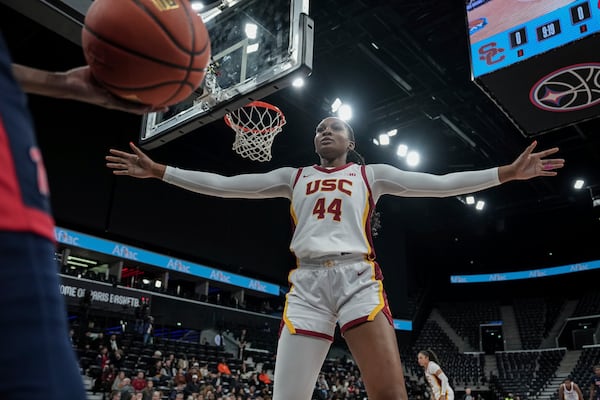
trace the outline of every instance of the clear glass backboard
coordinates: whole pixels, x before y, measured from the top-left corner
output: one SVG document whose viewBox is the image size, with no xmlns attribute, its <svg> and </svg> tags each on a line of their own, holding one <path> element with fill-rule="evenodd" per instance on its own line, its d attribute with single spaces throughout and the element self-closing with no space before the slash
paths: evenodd
<svg viewBox="0 0 600 400">
<path fill-rule="evenodd" d="M 312 72 L 313 22 L 308 15 L 308 0 L 224 0 L 199 10 L 211 38 L 211 62 L 202 85 L 186 100 L 170 108 L 167 112 L 151 113 L 144 116 L 140 136 L 140 146 L 146 149 L 154 148 L 221 118 L 229 112 L 291 85 L 294 79 L 307 76 Z"/>
</svg>

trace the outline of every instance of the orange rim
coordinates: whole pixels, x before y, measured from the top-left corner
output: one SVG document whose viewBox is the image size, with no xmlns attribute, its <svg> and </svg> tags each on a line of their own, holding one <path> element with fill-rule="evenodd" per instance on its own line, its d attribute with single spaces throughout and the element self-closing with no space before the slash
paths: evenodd
<svg viewBox="0 0 600 400">
<path fill-rule="evenodd" d="M 273 126 L 269 126 L 262 129 L 252 129 L 235 123 L 231 117 L 230 113 L 225 114 L 224 119 L 226 124 L 231 128 L 237 131 L 241 131 L 245 133 L 261 134 L 266 133 L 271 133 L 279 129 L 286 123 L 285 116 L 281 110 L 276 106 L 266 102 L 262 101 L 254 101 L 243 106 L 244 107 L 250 107 L 265 108 L 274 111 L 279 114 L 279 120 L 277 125 Z"/>
</svg>

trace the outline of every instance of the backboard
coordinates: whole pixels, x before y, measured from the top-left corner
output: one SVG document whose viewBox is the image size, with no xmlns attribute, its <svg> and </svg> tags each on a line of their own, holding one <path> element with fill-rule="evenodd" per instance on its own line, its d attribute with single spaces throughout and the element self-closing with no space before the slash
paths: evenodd
<svg viewBox="0 0 600 400">
<path fill-rule="evenodd" d="M 187 99 L 171 107 L 167 112 L 150 113 L 144 116 L 140 134 L 140 147 L 147 149 L 154 148 L 221 118 L 229 112 L 291 85 L 294 79 L 307 76 L 312 72 L 313 23 L 308 14 L 308 0 L 221 0 L 213 8 L 199 10 L 211 38 L 211 62 L 202 85 Z"/>
</svg>

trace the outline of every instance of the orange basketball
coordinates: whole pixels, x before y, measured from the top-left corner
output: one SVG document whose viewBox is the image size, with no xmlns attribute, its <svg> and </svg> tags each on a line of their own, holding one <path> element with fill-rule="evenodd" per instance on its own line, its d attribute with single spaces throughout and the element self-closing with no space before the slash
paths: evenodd
<svg viewBox="0 0 600 400">
<path fill-rule="evenodd" d="M 112 93 L 126 99 L 154 106 L 169 106 L 185 100 L 201 85 L 210 59 L 210 41 L 207 29 L 199 15 L 191 8 L 189 0 L 93 0 L 85 16 L 82 37 L 83 53 L 94 77 Z"/>
</svg>

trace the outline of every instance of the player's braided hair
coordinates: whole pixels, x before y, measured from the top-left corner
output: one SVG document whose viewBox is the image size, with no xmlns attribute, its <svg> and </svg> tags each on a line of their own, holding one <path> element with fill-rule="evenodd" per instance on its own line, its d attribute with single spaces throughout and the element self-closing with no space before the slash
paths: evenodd
<svg viewBox="0 0 600 400">
<path fill-rule="evenodd" d="M 379 234 L 379 230 L 381 227 L 381 215 L 379 211 L 373 210 L 371 217 L 371 233 L 372 237 L 377 237 Z M 357 164 L 362 165 L 366 165 L 366 162 L 363 156 L 354 149 L 349 149 L 348 156 Z M 354 129 L 345 121 L 341 120 L 347 130 L 349 139 L 356 144 Z"/>
</svg>

